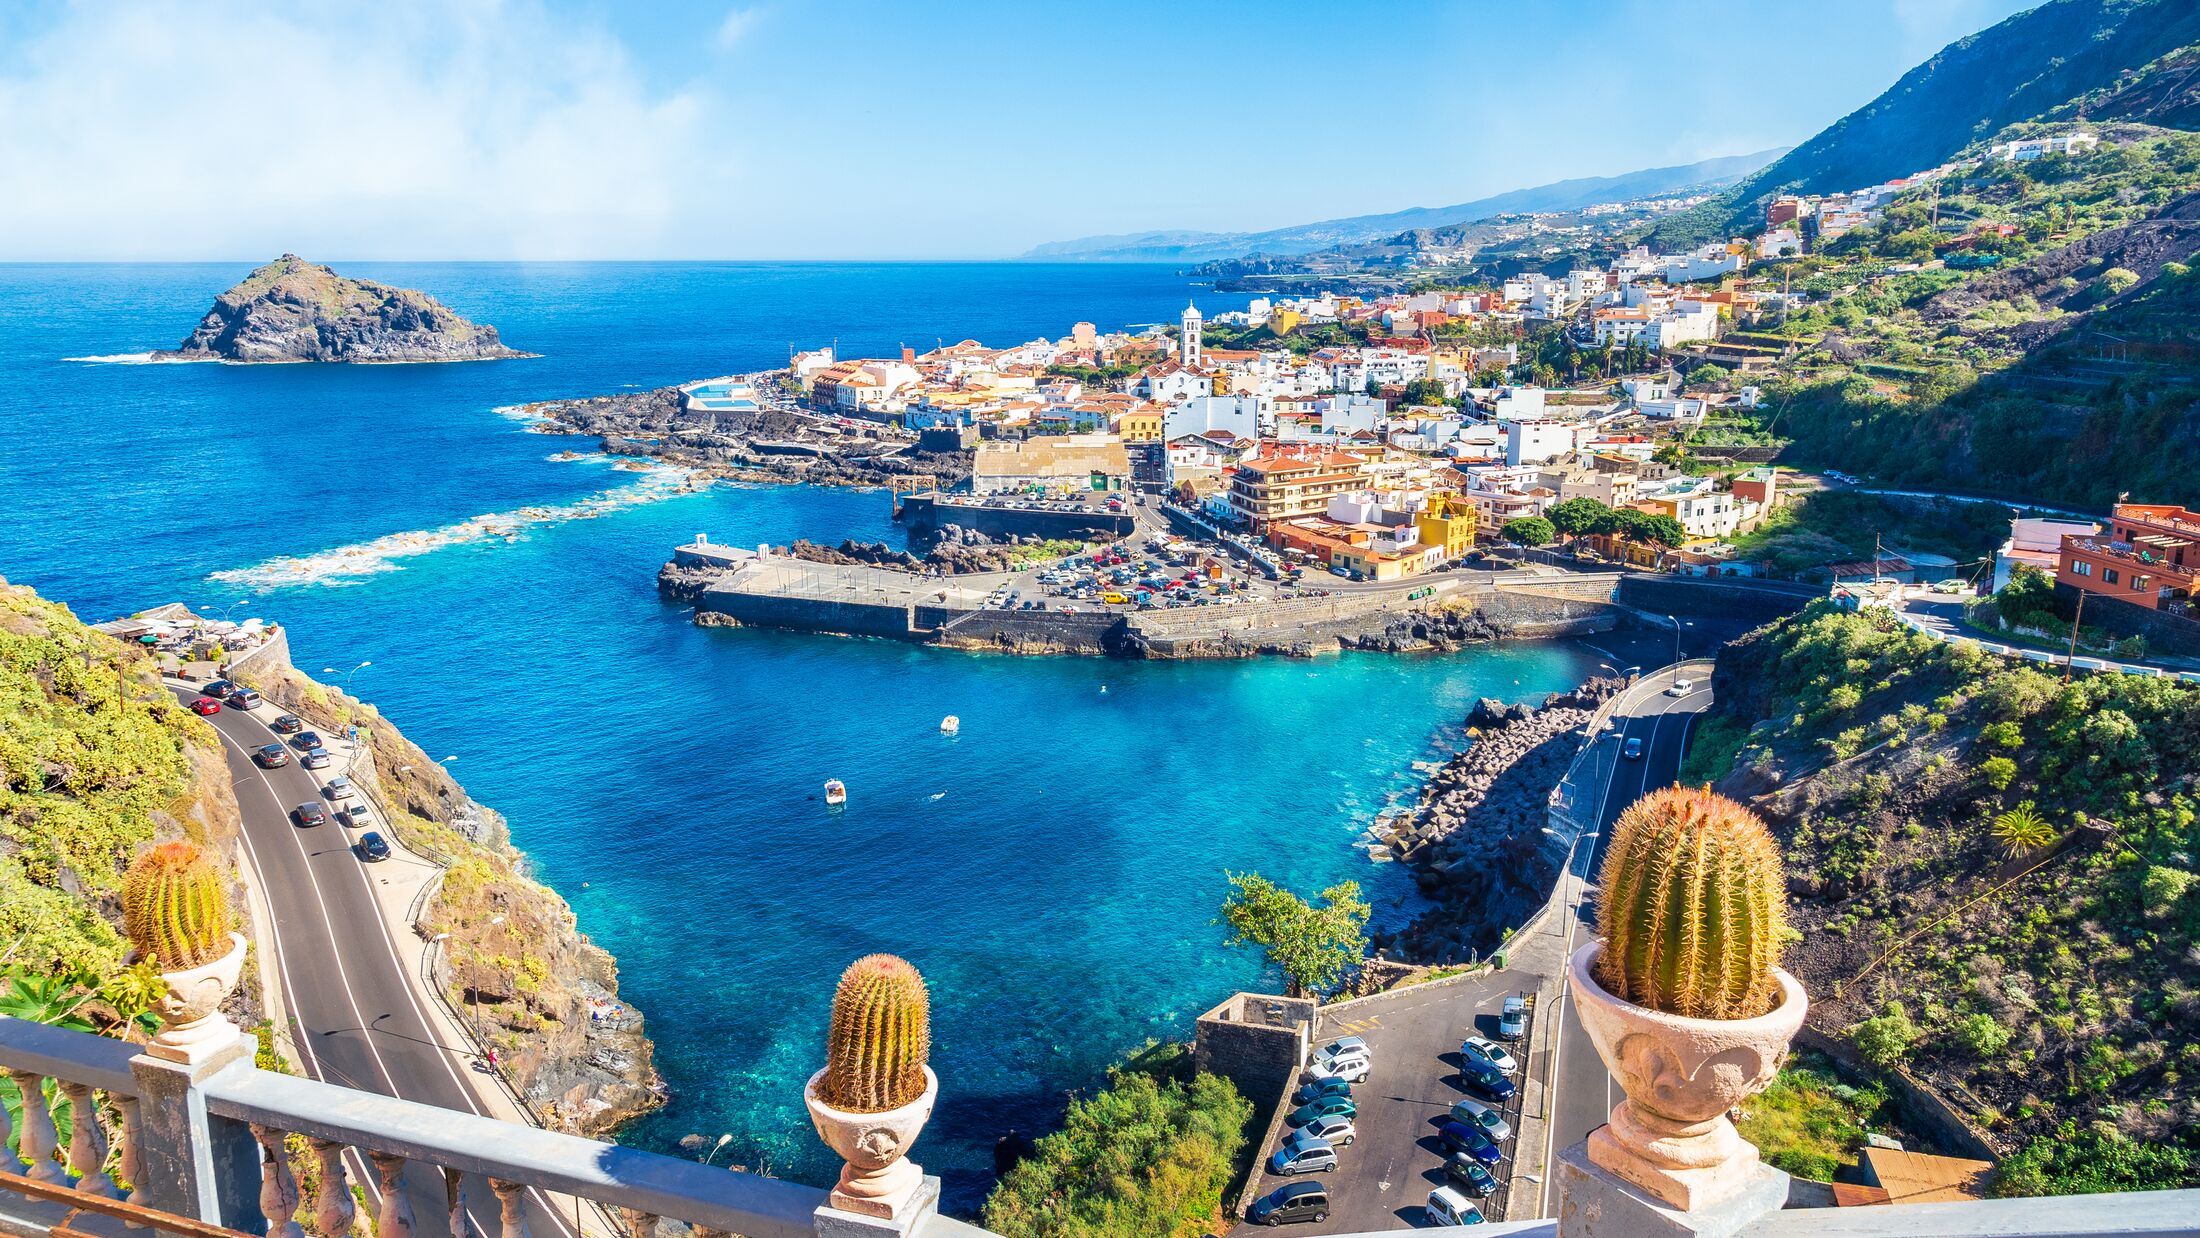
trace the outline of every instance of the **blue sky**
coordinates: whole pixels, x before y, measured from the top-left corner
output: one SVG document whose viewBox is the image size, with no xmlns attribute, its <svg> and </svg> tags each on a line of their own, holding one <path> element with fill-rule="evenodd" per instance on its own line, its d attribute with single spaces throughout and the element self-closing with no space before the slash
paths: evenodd
<svg viewBox="0 0 2200 1238">
<path fill-rule="evenodd" d="M 1571 176 L 1604 175 L 1793 143 L 1855 109 L 1942 45 L 2029 6 L 2032 0 L 1854 0 L 1836 7 L 1735 0 L 1463 0 L 1453 3 L 879 3 L 778 0 L 734 4 L 587 0 L 420 0 L 294 5 L 136 0 L 76 4 L 0 3 L 0 259 L 258 259 L 286 249 L 329 258 L 1005 258 L 1044 240 L 1155 228 L 1252 229 L 1460 200 Z"/>
</svg>

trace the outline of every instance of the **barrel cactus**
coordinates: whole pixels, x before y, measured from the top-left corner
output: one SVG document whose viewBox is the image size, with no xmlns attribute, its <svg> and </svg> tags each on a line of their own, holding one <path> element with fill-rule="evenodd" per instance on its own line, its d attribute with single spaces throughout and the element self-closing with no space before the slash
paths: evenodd
<svg viewBox="0 0 2200 1238">
<path fill-rule="evenodd" d="M 928 998 L 923 979 L 912 965 L 897 956 L 880 953 L 857 959 L 842 975 L 833 1000 L 825 1072 L 818 1094 L 829 1105 L 844 1112 L 875 1113 L 898 1109 L 919 1099 L 927 1089 L 925 1066 L 929 1048 Z"/>
<path fill-rule="evenodd" d="M 1605 943 L 1596 965 L 1596 978 L 1612 995 L 1637 1005 L 1689 1018 L 1735 1021 L 1764 1015 L 1779 1001 L 1781 989 L 1775 976 L 1787 931 L 1785 879 L 1778 845 L 1757 815 L 1710 790 L 1672 787 L 1649 793 L 1625 811 L 1615 825 L 1604 862 L 1598 926 Z"/>
<path fill-rule="evenodd" d="M 232 920 L 225 878 L 210 856 L 189 840 L 160 843 L 137 855 L 126 872 L 123 889 L 125 933 L 141 955 L 169 973 L 198 967 L 222 957 L 231 949 Z"/>
</svg>

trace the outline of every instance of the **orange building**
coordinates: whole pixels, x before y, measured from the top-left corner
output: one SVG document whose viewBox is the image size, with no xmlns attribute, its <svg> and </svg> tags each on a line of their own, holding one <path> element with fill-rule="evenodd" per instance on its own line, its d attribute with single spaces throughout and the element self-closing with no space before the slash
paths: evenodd
<svg viewBox="0 0 2200 1238">
<path fill-rule="evenodd" d="M 2062 538 L 2055 577 L 2058 584 L 2152 609 L 2185 610 L 2191 605 L 2200 571 L 2200 514 L 2180 506 L 2118 503 L 2102 533 L 2066 535 Z"/>
</svg>

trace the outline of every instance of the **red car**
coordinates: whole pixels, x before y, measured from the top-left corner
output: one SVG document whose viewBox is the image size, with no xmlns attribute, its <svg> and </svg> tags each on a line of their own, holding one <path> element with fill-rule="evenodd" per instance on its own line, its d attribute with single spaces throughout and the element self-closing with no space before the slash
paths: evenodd
<svg viewBox="0 0 2200 1238">
<path fill-rule="evenodd" d="M 222 707 L 220 703 L 211 697 L 202 696 L 191 703 L 190 708 L 196 713 L 202 716 L 207 716 L 220 712 Z"/>
</svg>

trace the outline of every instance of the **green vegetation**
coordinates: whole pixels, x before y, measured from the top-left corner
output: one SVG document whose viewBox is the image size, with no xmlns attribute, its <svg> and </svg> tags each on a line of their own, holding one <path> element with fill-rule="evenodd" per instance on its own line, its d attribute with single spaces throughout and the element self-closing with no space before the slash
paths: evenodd
<svg viewBox="0 0 2200 1238">
<path fill-rule="evenodd" d="M 23 589 L 0 585 L 0 837 L 0 932 L 11 944 L 11 960 L 36 973 L 63 976 L 94 990 L 122 971 L 123 940 L 99 908 L 120 893 L 122 864 L 158 835 L 228 836 L 237 820 L 224 765 L 210 727 L 174 702 L 142 654 L 81 624 L 64 608 Z"/>
<path fill-rule="evenodd" d="M 1501 537 L 1508 542 L 1520 547 L 1534 547 L 1548 544 L 1556 538 L 1556 531 L 1550 520 L 1532 516 L 1510 519 L 1500 530 Z"/>
<path fill-rule="evenodd" d="M 1818 1054 L 1798 1053 L 1763 1093 L 1747 1101 L 1737 1126 L 1743 1137 L 1756 1145 L 1766 1162 L 1796 1176 L 1820 1182 L 1831 1181 L 1840 1169 L 1854 1165 L 1865 1134 L 1874 1126 L 1886 1098 L 1878 1087 L 1855 1087 L 1841 1082 L 1831 1061 Z"/>
<path fill-rule="evenodd" d="M 1170 1045 L 1111 1072 L 1108 1086 L 1094 1097 L 1072 1101 L 1062 1129 L 1039 1140 L 1035 1154 L 1014 1166 L 1000 1179 L 983 1211 L 985 1227 L 1008 1238 L 1190 1238 L 1223 1229 L 1222 1196 L 1236 1170 L 1255 1111 L 1225 1078 L 1191 1072 L 1188 1052 Z"/>
<path fill-rule="evenodd" d="M 1945 500 L 1921 500 L 1837 490 L 1816 492 L 1771 510 L 1753 531 L 1734 538 L 1738 560 L 1769 562 L 1775 575 L 1796 576 L 1833 564 L 1871 559 L 1876 544 L 1888 556 L 1908 551 L 1947 555 L 1962 564 L 1980 561 L 2008 534 L 2008 509 L 1996 505 Z"/>
<path fill-rule="evenodd" d="M 1335 987 L 1364 955 L 1367 946 L 1365 928 L 1371 909 L 1362 898 L 1357 882 L 1345 881 L 1322 890 L 1318 906 L 1256 874 L 1228 874 L 1233 893 L 1222 903 L 1223 919 L 1231 931 L 1228 945 L 1256 945 L 1263 949 L 1269 961 L 1284 973 L 1291 996 L 1314 995 Z"/>
<path fill-rule="evenodd" d="M 2183 1100 L 2200 1059 L 2200 851 L 2200 689 L 2174 680 L 2089 674 L 2071 679 L 1917 635 L 1882 613 L 1847 613 L 1821 603 L 1741 639 L 1722 655 L 1722 692 L 1698 733 L 1726 744 L 1742 729 L 1722 785 L 1740 789 L 1770 822 L 1795 880 L 1791 913 L 1803 940 L 1786 958 L 1814 997 L 1813 1024 L 1845 1035 L 1876 1063 L 1902 1066 L 1925 1084 L 1948 1092 L 2019 1152 L 2002 1190 L 2037 1193 L 2200 1182 L 2200 1119 Z M 2027 872 L 2008 865 L 2001 821 L 2034 817 L 2072 842 Z M 2032 852 L 2045 836 L 2028 823 L 2013 833 Z M 2071 1130 L 2093 1154 L 2070 1155 Z"/>
<path fill-rule="evenodd" d="M 1236 328 L 1210 323 L 1203 326 L 1202 339 L 1205 347 L 1238 350 L 1263 350 L 1281 347 L 1303 357 L 1326 347 L 1358 347 L 1368 345 L 1375 336 L 1375 328 L 1366 322 L 1333 322 L 1300 325 L 1280 337 L 1267 325 L 1248 328 Z"/>
<path fill-rule="evenodd" d="M 1613 829 L 1597 923 L 1605 944 L 1597 964 L 1597 980 L 1620 999 L 1685 1017 L 1728 1020 L 1754 1018 L 1774 1008 L 1782 994 L 1776 973 L 1786 941 L 1785 879 L 1777 845 L 1756 815 L 1710 790 L 1674 786 L 1650 792 L 1625 810 Z"/>
<path fill-rule="evenodd" d="M 925 1070 L 929 1049 L 929 1004 L 924 980 L 914 967 L 897 956 L 881 953 L 860 957 L 843 972 L 832 1002 L 824 1077 L 819 1088 L 820 1097 L 835 1108 L 854 1113 L 876 1113 L 897 1109 L 916 1101 L 927 1089 Z"/>
</svg>

